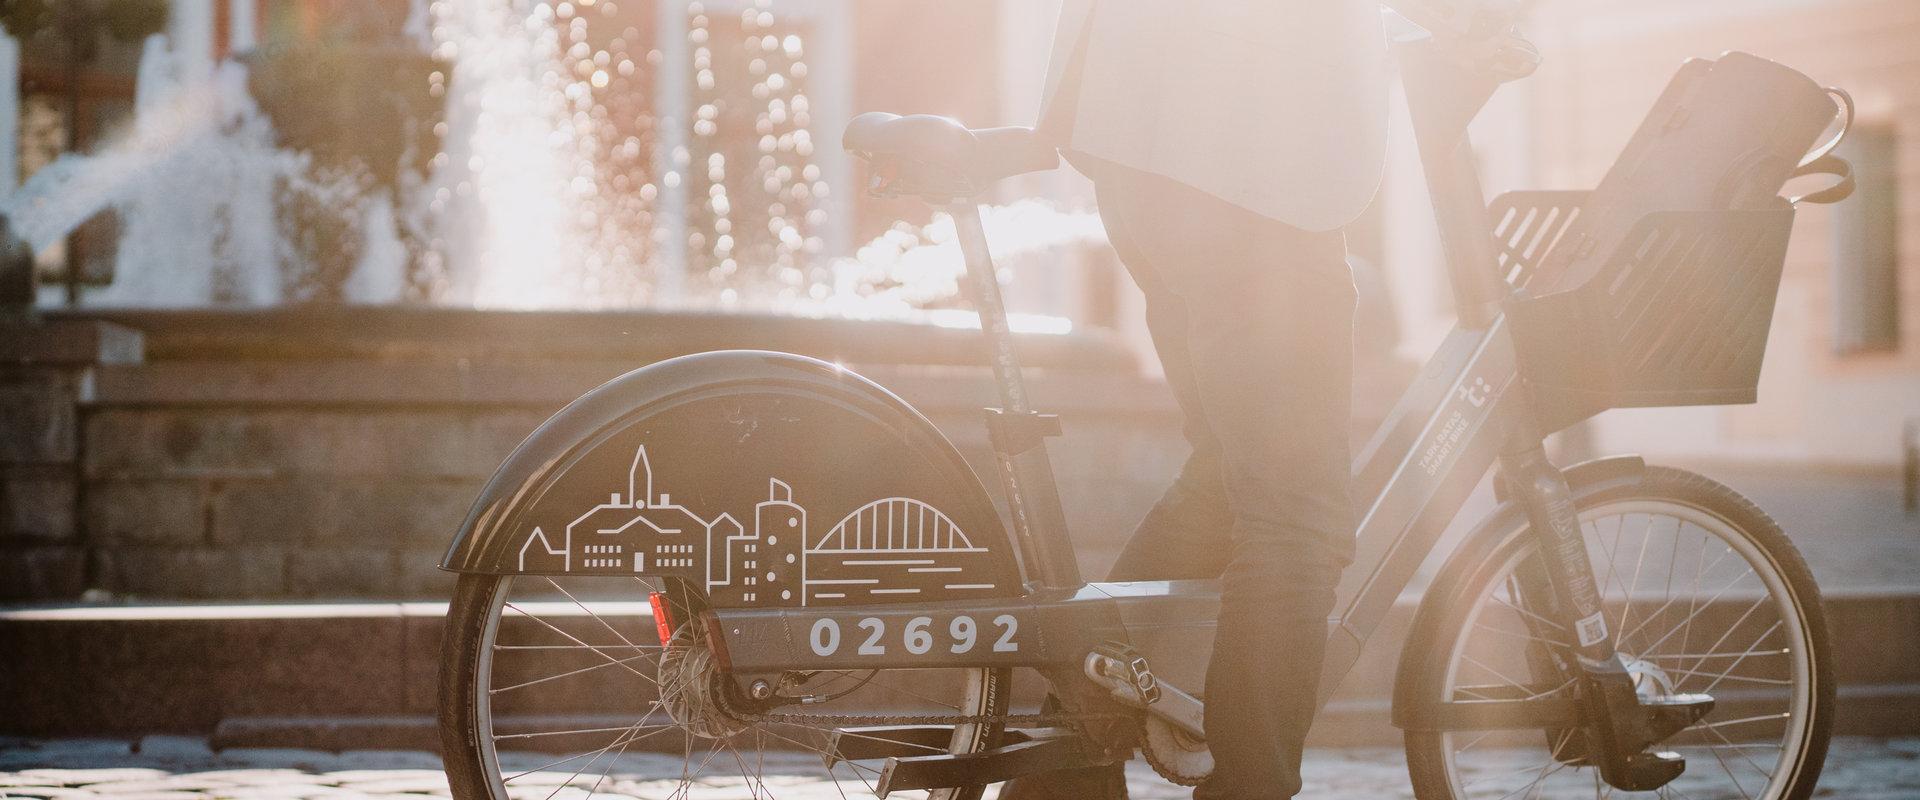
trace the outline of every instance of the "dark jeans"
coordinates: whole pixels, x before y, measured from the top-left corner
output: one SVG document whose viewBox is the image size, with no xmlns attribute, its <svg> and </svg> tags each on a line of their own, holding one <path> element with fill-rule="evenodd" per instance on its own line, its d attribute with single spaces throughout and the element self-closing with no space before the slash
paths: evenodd
<svg viewBox="0 0 1920 800">
<path fill-rule="evenodd" d="M 1147 325 L 1182 413 L 1192 452 L 1175 481 L 1140 524 L 1108 577 L 1112 580 L 1221 578 L 1222 606 L 1205 688 L 1205 729 L 1217 768 L 1194 795 L 1201 800 L 1292 797 L 1299 789 L 1302 746 L 1315 711 L 1329 613 L 1339 573 L 1353 555 L 1349 438 L 1354 289 L 1340 232 L 1312 233 L 1272 221 L 1167 179 L 1130 171 L 1094 170 L 1101 216 L 1123 263 L 1147 296 Z"/>
</svg>

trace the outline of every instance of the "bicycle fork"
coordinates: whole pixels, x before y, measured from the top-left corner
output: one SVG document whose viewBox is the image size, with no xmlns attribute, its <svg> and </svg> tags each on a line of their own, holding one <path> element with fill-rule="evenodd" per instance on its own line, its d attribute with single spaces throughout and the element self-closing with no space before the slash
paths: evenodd
<svg viewBox="0 0 1920 800">
<path fill-rule="evenodd" d="M 1685 770 L 1685 760 L 1672 752 L 1649 751 L 1650 747 L 1698 721 L 1712 710 L 1713 700 L 1705 695 L 1671 695 L 1642 698 L 1608 624 L 1602 597 L 1581 530 L 1572 494 L 1562 472 L 1549 461 L 1539 437 L 1517 437 L 1500 457 L 1500 469 L 1510 491 L 1520 502 L 1537 541 L 1541 570 L 1519 574 L 1523 603 L 1545 598 L 1551 605 L 1542 616 L 1567 626 L 1573 663 L 1557 665 L 1572 675 L 1584 725 L 1580 730 L 1548 735 L 1555 760 L 1574 761 L 1583 756 L 1595 765 L 1606 783 L 1625 791 L 1651 791 L 1677 778 Z"/>
</svg>

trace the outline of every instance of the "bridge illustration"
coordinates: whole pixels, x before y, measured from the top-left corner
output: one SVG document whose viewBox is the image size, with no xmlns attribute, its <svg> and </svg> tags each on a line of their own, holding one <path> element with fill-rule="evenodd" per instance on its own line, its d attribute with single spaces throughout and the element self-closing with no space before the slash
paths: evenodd
<svg viewBox="0 0 1920 800">
<path fill-rule="evenodd" d="M 922 501 L 905 497 L 890 497 L 872 501 L 849 514 L 808 548 L 810 553 L 839 552 L 963 552 L 977 549 L 952 519 L 938 509 Z"/>
<path fill-rule="evenodd" d="M 808 544 L 804 584 L 807 599 L 843 602 L 880 602 L 891 596 L 990 590 L 998 586 L 965 576 L 983 574 L 988 548 L 976 546 L 961 528 L 942 511 L 921 500 L 894 496 L 871 501 L 845 516 L 826 533 Z"/>
</svg>

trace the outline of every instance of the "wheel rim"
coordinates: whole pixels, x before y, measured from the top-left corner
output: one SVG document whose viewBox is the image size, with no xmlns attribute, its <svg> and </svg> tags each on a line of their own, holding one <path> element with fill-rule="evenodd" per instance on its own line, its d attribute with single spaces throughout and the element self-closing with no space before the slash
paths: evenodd
<svg viewBox="0 0 1920 800">
<path fill-rule="evenodd" d="M 830 727 L 768 721 L 721 740 L 685 735 L 686 726 L 673 720 L 658 697 L 601 722 L 591 715 L 515 716 L 510 705 L 528 704 L 531 691 L 543 688 L 579 691 L 584 676 L 613 676 L 644 691 L 659 691 L 659 681 L 650 672 L 662 648 L 655 641 L 644 592 L 661 590 L 656 580 L 500 577 L 487 606 L 476 651 L 472 689 L 474 729 L 470 734 L 491 798 L 520 800 L 580 800 L 597 795 L 739 798 L 773 798 L 787 795 L 786 786 L 831 779 L 842 797 L 872 796 L 880 767 L 876 762 L 844 762 L 825 766 L 817 741 Z M 915 670 L 917 692 L 878 680 L 845 690 L 849 677 L 823 673 L 808 685 L 870 696 L 866 707 L 833 700 L 822 706 L 789 706 L 781 712 L 863 713 L 870 707 L 919 708 L 934 713 L 986 714 L 1005 699 L 990 669 Z M 503 661 L 551 651 L 595 659 L 548 665 L 537 675 L 501 675 L 512 670 Z M 984 747 L 991 731 L 979 724 L 957 725 L 947 749 L 927 748 L 929 753 L 967 752 Z M 579 585 L 633 583 L 640 600 L 615 600 L 579 589 Z M 962 789 L 893 794 L 935 800 L 958 800 L 968 795 Z M 516 752 L 518 745 L 535 742 L 542 750 L 563 739 L 578 739 L 582 745 L 557 747 L 543 753 Z M 536 586 L 544 600 L 515 600 L 515 584 Z M 661 754 L 661 739 L 679 737 L 683 745 Z M 538 642 L 518 643 L 527 631 L 535 631 Z M 635 635 L 634 620 L 644 622 L 644 639 Z M 924 676 L 944 672 L 944 681 L 930 681 Z M 521 636 L 502 633 L 507 628 L 519 628 Z"/>
<path fill-rule="evenodd" d="M 1602 504 L 1581 513 L 1581 524 L 1612 627 L 1643 694 L 1701 692 L 1716 696 L 1715 712 L 1657 747 L 1677 751 L 1688 759 L 1688 772 L 1668 786 L 1650 793 L 1622 793 L 1600 780 L 1595 769 L 1553 759 L 1546 732 L 1449 732 L 1440 737 L 1446 776 L 1456 798 L 1648 797 L 1778 799 L 1793 785 L 1809 745 L 1816 666 L 1803 612 L 1788 581 L 1763 548 L 1718 514 L 1673 501 L 1636 499 Z M 1441 699 L 1466 698 L 1481 685 L 1522 685 L 1530 674 L 1517 655 L 1539 644 L 1535 631 L 1555 632 L 1515 603 L 1515 569 L 1535 552 L 1524 527 L 1509 533 L 1494 572 L 1483 582 L 1450 651 Z M 1552 745 L 1564 753 L 1572 742 L 1570 731 Z M 1655 577 L 1664 547 L 1667 574 Z M 1564 683 L 1548 693 L 1569 691 Z"/>
</svg>

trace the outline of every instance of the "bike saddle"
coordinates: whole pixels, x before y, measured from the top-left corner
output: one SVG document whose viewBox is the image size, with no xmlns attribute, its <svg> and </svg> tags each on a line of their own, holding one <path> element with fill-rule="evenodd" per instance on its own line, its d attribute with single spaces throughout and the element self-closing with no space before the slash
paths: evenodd
<svg viewBox="0 0 1920 800">
<path fill-rule="evenodd" d="M 1026 126 L 970 129 L 950 117 L 927 115 L 902 116 L 883 112 L 867 112 L 852 119 L 843 136 L 843 149 L 871 163 L 874 167 L 868 190 L 882 196 L 918 195 L 942 199 L 955 199 L 976 195 L 997 180 L 1023 173 L 1051 169 L 1058 165 L 1058 151 Z"/>
</svg>

